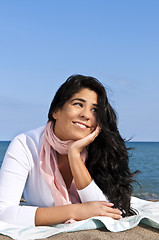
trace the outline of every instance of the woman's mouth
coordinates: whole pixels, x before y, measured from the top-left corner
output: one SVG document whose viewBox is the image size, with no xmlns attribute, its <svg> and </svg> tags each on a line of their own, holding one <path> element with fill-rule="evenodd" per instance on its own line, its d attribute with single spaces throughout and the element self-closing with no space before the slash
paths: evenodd
<svg viewBox="0 0 159 240">
<path fill-rule="evenodd" d="M 83 123 L 78 122 L 74 122 L 72 123 L 78 126 L 82 129 L 84 129 L 91 128 L 89 126 Z"/>
</svg>

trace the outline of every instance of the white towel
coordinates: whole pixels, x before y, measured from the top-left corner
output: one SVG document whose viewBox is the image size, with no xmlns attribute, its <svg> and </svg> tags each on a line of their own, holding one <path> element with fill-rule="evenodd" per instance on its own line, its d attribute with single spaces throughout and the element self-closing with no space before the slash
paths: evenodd
<svg viewBox="0 0 159 240">
<path fill-rule="evenodd" d="M 118 232 L 127 230 L 132 228 L 136 226 L 141 222 L 152 227 L 159 229 L 159 202 L 152 202 L 146 201 L 132 196 L 131 202 L 131 206 L 136 209 L 137 209 L 138 213 L 137 215 L 126 217 L 120 220 L 115 220 L 111 218 L 107 217 L 101 217 L 99 216 L 88 219 L 70 224 L 61 224 L 55 225 L 48 227 L 34 227 L 18 226 L 6 223 L 0 221 L 0 233 L 8 236 L 16 240 L 29 240 L 45 238 L 50 237 L 50 236 L 64 232 L 70 232 L 84 230 L 95 229 L 105 227 L 109 230 L 113 232 Z"/>
</svg>

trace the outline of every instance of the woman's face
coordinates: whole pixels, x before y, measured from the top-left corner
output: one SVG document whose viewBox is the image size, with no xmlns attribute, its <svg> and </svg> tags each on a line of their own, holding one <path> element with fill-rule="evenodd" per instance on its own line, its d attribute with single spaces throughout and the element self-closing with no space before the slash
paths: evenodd
<svg viewBox="0 0 159 240">
<path fill-rule="evenodd" d="M 96 116 L 98 107 L 97 104 L 97 96 L 96 92 L 93 91 L 86 88 L 82 88 L 79 92 L 73 95 L 71 99 L 66 102 L 62 108 L 53 113 L 53 118 L 56 120 L 54 128 L 55 135 L 60 139 L 64 141 L 67 140 L 78 140 L 83 138 L 89 134 L 95 129 L 97 125 Z"/>
</svg>

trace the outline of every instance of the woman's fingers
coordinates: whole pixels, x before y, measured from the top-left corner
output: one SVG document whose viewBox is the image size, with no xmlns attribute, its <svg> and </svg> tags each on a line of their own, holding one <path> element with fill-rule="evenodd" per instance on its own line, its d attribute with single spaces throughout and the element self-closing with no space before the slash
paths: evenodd
<svg viewBox="0 0 159 240">
<path fill-rule="evenodd" d="M 80 152 L 84 147 L 88 146 L 91 142 L 93 142 L 98 135 L 100 131 L 101 130 L 99 126 L 97 126 L 95 130 L 87 136 L 79 140 L 71 142 L 69 145 L 70 146 L 80 149 Z"/>
<path fill-rule="evenodd" d="M 114 204 L 110 202 L 104 202 L 105 205 L 110 207 L 114 206 Z"/>
<path fill-rule="evenodd" d="M 103 216 L 110 217 L 116 220 L 118 220 L 122 218 L 121 214 L 123 213 L 118 209 L 112 208 L 113 204 L 107 202 L 99 201 L 95 201 L 93 202 L 88 202 L 80 204 L 80 208 L 77 215 L 78 215 L 77 219 L 75 220 L 81 220 L 96 216 Z"/>
<path fill-rule="evenodd" d="M 94 140 L 98 135 L 100 133 L 101 129 L 99 126 L 99 124 L 94 131 L 89 135 L 87 136 L 91 139 L 90 140 L 94 141 Z"/>
<path fill-rule="evenodd" d="M 121 214 L 122 216 L 122 212 L 118 209 L 113 208 L 105 206 L 103 208 L 103 215 L 109 217 L 113 218 L 114 219 L 121 219 L 122 218 Z"/>
<path fill-rule="evenodd" d="M 114 208 L 112 208 L 114 204 L 112 203 L 107 202 L 105 201 L 106 202 L 101 201 L 100 204 L 102 204 L 103 214 L 105 216 L 111 217 L 115 219 L 120 219 L 122 218 L 121 214 L 122 216 L 122 212 L 118 209 Z"/>
</svg>

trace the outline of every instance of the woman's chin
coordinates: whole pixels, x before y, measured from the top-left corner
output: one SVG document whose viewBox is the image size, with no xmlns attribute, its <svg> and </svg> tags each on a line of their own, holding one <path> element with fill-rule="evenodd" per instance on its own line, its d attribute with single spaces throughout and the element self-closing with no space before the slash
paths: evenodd
<svg viewBox="0 0 159 240">
<path fill-rule="evenodd" d="M 72 140 L 76 141 L 79 140 L 83 139 L 84 138 L 90 134 L 91 133 L 80 133 L 82 134 L 78 134 L 74 136 Z"/>
</svg>

